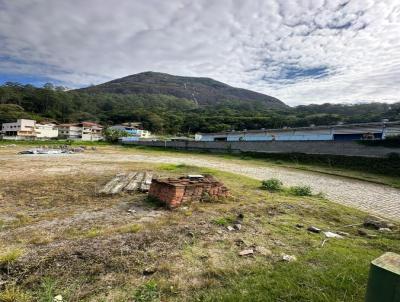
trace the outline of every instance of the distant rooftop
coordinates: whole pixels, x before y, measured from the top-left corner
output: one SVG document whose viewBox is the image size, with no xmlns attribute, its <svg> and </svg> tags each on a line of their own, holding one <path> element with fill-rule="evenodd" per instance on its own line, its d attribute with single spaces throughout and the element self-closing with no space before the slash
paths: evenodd
<svg viewBox="0 0 400 302">
<path fill-rule="evenodd" d="M 235 131 L 237 130 L 224 131 L 213 133 L 197 133 L 203 135 L 222 135 L 235 134 L 254 133 L 277 132 L 291 131 L 310 130 L 324 130 L 328 129 L 347 128 L 356 128 L 375 127 L 400 126 L 400 121 L 391 121 L 393 122 L 385 121 L 380 122 L 358 123 L 347 124 L 327 125 L 316 126 L 300 127 L 296 127 L 290 128 L 292 127 L 278 128 L 263 129 L 249 130 L 241 130 Z"/>
</svg>

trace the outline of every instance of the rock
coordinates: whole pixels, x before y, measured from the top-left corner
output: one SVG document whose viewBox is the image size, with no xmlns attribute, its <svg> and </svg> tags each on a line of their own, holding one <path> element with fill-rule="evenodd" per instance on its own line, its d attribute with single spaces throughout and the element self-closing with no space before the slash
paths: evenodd
<svg viewBox="0 0 400 302">
<path fill-rule="evenodd" d="M 339 231 L 336 233 L 342 236 L 350 236 L 350 234 L 346 232 L 340 231 Z"/>
<path fill-rule="evenodd" d="M 264 256 L 272 256 L 272 251 L 266 248 L 261 246 L 257 246 L 255 249 L 256 252 Z"/>
<path fill-rule="evenodd" d="M 53 298 L 53 302 L 62 302 L 63 300 L 63 299 L 62 295 L 58 295 Z"/>
<path fill-rule="evenodd" d="M 378 236 L 374 234 L 370 234 L 367 230 L 363 229 L 359 229 L 358 232 L 358 233 L 360 236 L 364 236 L 368 238 L 375 238 Z"/>
<path fill-rule="evenodd" d="M 223 234 L 223 231 L 221 230 L 217 230 L 218 235 L 219 234 Z"/>
<path fill-rule="evenodd" d="M 299 228 L 304 228 L 304 225 L 302 224 L 296 224 L 296 227 Z"/>
<path fill-rule="evenodd" d="M 154 274 L 157 270 L 157 269 L 153 267 L 150 267 L 143 270 L 143 275 L 148 276 Z"/>
<path fill-rule="evenodd" d="M 373 217 L 370 217 L 366 218 L 363 224 L 363 226 L 369 228 L 373 228 L 377 230 L 378 230 L 381 228 L 388 228 L 388 223 L 385 221 L 378 218 Z"/>
<path fill-rule="evenodd" d="M 241 224 L 234 224 L 234 226 L 233 226 L 235 230 L 236 230 L 240 231 L 242 226 Z"/>
<path fill-rule="evenodd" d="M 234 227 L 230 226 L 228 226 L 227 229 L 229 231 L 234 231 L 235 230 Z"/>
<path fill-rule="evenodd" d="M 377 231 L 382 232 L 389 232 L 393 231 L 389 228 L 379 228 L 379 230 Z"/>
<path fill-rule="evenodd" d="M 344 237 L 340 235 L 329 231 L 325 232 L 323 232 L 326 237 L 329 238 L 342 238 Z"/>
<path fill-rule="evenodd" d="M 248 250 L 244 250 L 240 252 L 239 253 L 240 256 L 245 256 L 252 255 L 254 254 L 254 250 L 252 249 L 246 249 Z"/>
<path fill-rule="evenodd" d="M 358 229 L 358 231 L 357 231 L 360 236 L 367 236 L 368 234 L 366 230 L 362 229 Z"/>
<path fill-rule="evenodd" d="M 283 261 L 292 262 L 297 260 L 297 257 L 293 255 L 282 254 L 282 259 Z"/>
<path fill-rule="evenodd" d="M 321 231 L 322 230 L 318 228 L 313 226 L 311 226 L 306 229 L 309 231 L 315 233 L 320 233 Z"/>
<path fill-rule="evenodd" d="M 128 209 L 128 212 L 132 214 L 135 214 L 137 211 L 134 209 Z"/>
</svg>

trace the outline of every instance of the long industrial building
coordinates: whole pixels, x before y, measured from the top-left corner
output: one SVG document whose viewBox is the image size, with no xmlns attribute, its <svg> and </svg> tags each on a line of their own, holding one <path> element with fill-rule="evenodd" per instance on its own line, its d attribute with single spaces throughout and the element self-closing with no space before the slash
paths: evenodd
<svg viewBox="0 0 400 302">
<path fill-rule="evenodd" d="M 394 122 L 382 122 L 370 123 L 348 124 L 329 126 L 316 126 L 293 128 L 271 129 L 250 130 L 238 131 L 230 131 L 215 133 L 197 133 L 194 140 L 201 141 L 286 141 L 333 141 L 375 139 L 384 139 L 389 136 L 393 136 L 400 135 L 400 121 Z"/>
</svg>

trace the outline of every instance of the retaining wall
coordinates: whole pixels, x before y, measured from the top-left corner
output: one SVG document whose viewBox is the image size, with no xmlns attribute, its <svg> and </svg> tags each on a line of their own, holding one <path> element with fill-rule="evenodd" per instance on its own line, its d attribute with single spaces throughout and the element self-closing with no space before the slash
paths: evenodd
<svg viewBox="0 0 400 302">
<path fill-rule="evenodd" d="M 156 147 L 161 147 L 185 150 L 203 150 L 213 152 L 230 152 L 234 153 L 249 152 L 272 153 L 294 153 L 317 154 L 352 156 L 377 157 L 386 157 L 391 153 L 396 153 L 400 155 L 400 148 L 392 148 L 377 146 L 369 146 L 363 145 L 354 141 L 271 141 L 265 142 L 261 141 L 215 142 L 189 141 L 141 141 L 137 142 L 125 142 L 126 145 L 136 145 Z"/>
</svg>

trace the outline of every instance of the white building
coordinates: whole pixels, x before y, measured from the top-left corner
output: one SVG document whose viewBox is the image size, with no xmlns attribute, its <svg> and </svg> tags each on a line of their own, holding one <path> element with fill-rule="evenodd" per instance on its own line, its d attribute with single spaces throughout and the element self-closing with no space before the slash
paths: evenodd
<svg viewBox="0 0 400 302">
<path fill-rule="evenodd" d="M 64 124 L 58 125 L 58 137 L 62 139 L 82 140 L 85 141 L 98 141 L 103 139 L 102 133 L 103 127 L 95 123 L 87 122 L 81 122 L 83 123 L 71 124 Z"/>
<path fill-rule="evenodd" d="M 330 126 L 319 126 L 294 128 L 272 129 L 268 129 L 241 131 L 230 131 L 215 133 L 197 133 L 194 140 L 201 141 L 308 141 L 351 140 L 374 139 L 383 139 L 387 136 L 400 134 L 400 122 L 382 122 L 380 123 L 366 123 Z"/>
<path fill-rule="evenodd" d="M 62 139 L 69 139 L 76 140 L 81 139 L 82 128 L 77 125 L 79 124 L 62 124 L 57 126 L 58 130 L 58 137 Z"/>
<path fill-rule="evenodd" d="M 57 138 L 58 136 L 58 129 L 56 125 L 51 123 L 45 123 L 47 124 L 41 123 L 37 123 L 35 127 L 36 137 L 39 138 Z"/>
<path fill-rule="evenodd" d="M 2 132 L 4 136 L 5 139 L 14 139 L 18 140 L 23 139 L 31 139 L 36 137 L 35 127 L 36 123 L 36 121 L 27 119 L 18 119 L 16 122 L 12 123 L 3 123 L 2 126 Z"/>
<path fill-rule="evenodd" d="M 95 123 L 87 122 L 83 122 L 80 124 L 82 127 L 82 134 L 81 139 L 84 141 L 98 141 L 103 139 L 102 133 L 103 129 L 103 127 Z"/>
</svg>

